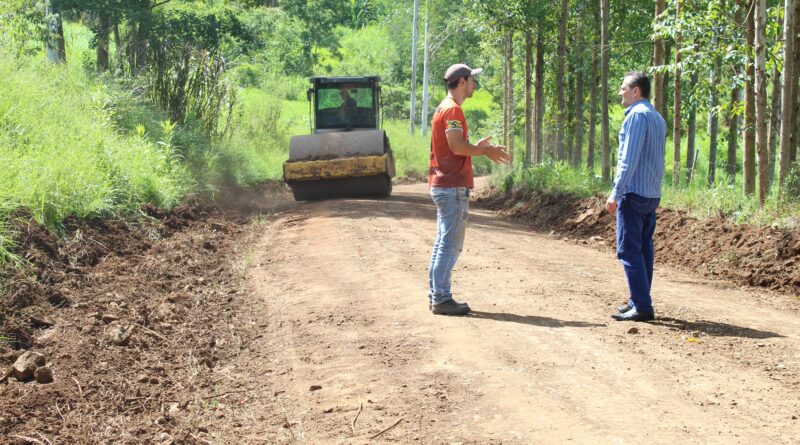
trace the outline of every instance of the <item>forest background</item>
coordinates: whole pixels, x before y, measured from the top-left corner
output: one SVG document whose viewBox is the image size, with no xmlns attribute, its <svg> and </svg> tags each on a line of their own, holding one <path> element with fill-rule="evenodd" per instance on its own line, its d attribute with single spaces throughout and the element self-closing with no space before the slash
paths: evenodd
<svg viewBox="0 0 800 445">
<path fill-rule="evenodd" d="M 559 1 L 501 0 L 279 0 L 9 0 L 0 5 L 0 205 L 0 261 L 18 262 L 8 221 L 24 209 L 56 232 L 66 217 L 138 217 L 143 202 L 170 209 L 191 194 L 216 194 L 229 185 L 246 186 L 280 178 L 291 135 L 309 133 L 308 76 L 378 74 L 383 80 L 383 120 L 402 176 L 421 179 L 428 167 L 430 114 L 445 93 L 441 76 L 448 65 L 461 62 L 484 69 L 477 94 L 464 105 L 473 138 L 491 135 L 514 153 L 512 167 L 494 167 L 484 159 L 474 159 L 478 173 L 492 173 L 504 193 L 518 188 L 583 196 L 607 192 L 614 175 L 618 130 L 624 113 L 616 94 L 625 72 L 640 69 L 654 75 L 652 101 L 668 123 L 664 205 L 737 222 L 797 227 L 800 208 L 798 77 L 800 69 L 796 0 L 563 0 Z"/>
</svg>

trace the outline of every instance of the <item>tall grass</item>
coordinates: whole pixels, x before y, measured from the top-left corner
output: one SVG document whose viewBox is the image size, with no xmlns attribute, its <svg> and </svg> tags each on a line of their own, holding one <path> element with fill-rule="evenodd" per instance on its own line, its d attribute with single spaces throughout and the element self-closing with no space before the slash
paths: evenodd
<svg viewBox="0 0 800 445">
<path fill-rule="evenodd" d="M 165 141 L 171 136 L 160 131 L 149 134 L 142 125 L 136 131 L 124 132 L 117 126 L 114 103 L 120 99 L 133 100 L 129 95 L 109 88 L 102 80 L 89 78 L 82 67 L 81 55 L 73 44 L 70 54 L 72 62 L 66 65 L 50 65 L 41 58 L 16 58 L 0 49 L 0 130 L 0 161 L 4 171 L 0 178 L 0 220 L 5 220 L 11 211 L 18 208 L 27 208 L 37 221 L 55 229 L 69 214 L 81 217 L 116 214 L 136 211 L 141 203 L 148 202 L 164 207 L 174 206 L 195 185 L 192 176 L 183 164 L 175 161 L 176 152 Z M 12 259 L 9 228 L 4 222 L 0 227 L 0 261 Z M 67 40 L 80 41 L 81 28 L 67 27 Z"/>
</svg>

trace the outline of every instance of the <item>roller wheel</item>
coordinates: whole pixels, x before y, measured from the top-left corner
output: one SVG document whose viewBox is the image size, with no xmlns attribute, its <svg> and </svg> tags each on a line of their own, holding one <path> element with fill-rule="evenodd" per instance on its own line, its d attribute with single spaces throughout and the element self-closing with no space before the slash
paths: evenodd
<svg viewBox="0 0 800 445">
<path fill-rule="evenodd" d="M 296 182 L 290 184 L 295 201 L 304 201 L 319 200 L 341 198 L 364 197 L 387 197 L 391 195 L 392 187 L 391 178 L 385 175 L 374 176 L 319 180 Z"/>
</svg>

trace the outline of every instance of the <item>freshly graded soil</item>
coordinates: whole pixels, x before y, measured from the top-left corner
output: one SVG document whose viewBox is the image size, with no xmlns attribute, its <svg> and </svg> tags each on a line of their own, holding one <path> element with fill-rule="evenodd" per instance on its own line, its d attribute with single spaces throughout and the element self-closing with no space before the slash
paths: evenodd
<svg viewBox="0 0 800 445">
<path fill-rule="evenodd" d="M 657 319 L 651 323 L 618 323 L 607 317 L 626 297 L 625 279 L 613 252 L 613 219 L 602 210 L 602 198 L 579 200 L 555 196 L 502 198 L 487 189 L 473 204 L 464 249 L 452 277 L 457 300 L 468 300 L 474 312 L 468 317 L 433 316 L 427 309 L 427 268 L 435 230 L 435 212 L 425 184 L 398 185 L 389 200 L 350 199 L 295 204 L 284 186 L 271 183 L 257 190 L 223 192 L 225 200 L 189 202 L 169 212 L 147 207 L 135 222 L 115 220 L 67 221 L 61 238 L 56 238 L 21 212 L 15 218 L 21 251 L 29 267 L 4 269 L 0 330 L 11 339 L 0 342 L 0 369 L 7 370 L 27 350 L 44 355 L 53 383 L 22 382 L 8 375 L 0 383 L 0 444 L 199 444 L 382 443 L 459 444 L 602 443 L 794 443 L 800 423 L 800 315 L 797 232 L 725 224 L 722 220 L 698 221 L 676 211 L 660 210 L 653 296 Z"/>
<path fill-rule="evenodd" d="M 790 229 L 733 224 L 721 218 L 701 220 L 687 215 L 687 211 L 659 208 L 657 212 L 657 226 L 654 238 L 657 262 L 714 279 L 720 279 L 743 285 L 762 287 L 800 296 L 800 228 Z M 582 244 L 605 245 L 614 248 L 616 242 L 615 217 L 604 210 L 605 197 L 597 196 L 586 199 L 579 199 L 566 195 L 526 195 L 519 191 L 506 197 L 496 189 L 486 188 L 478 199 L 479 203 L 539 231 L 552 231 Z"/>
</svg>

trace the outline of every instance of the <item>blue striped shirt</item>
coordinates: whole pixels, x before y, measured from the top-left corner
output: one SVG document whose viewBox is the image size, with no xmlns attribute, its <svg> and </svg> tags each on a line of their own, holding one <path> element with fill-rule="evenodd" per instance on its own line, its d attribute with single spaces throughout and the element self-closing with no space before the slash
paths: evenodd
<svg viewBox="0 0 800 445">
<path fill-rule="evenodd" d="M 666 133 L 666 125 L 664 120 L 647 99 L 642 99 L 625 109 L 625 119 L 622 124 L 619 134 L 619 147 L 615 180 L 611 194 L 618 202 L 626 193 L 634 193 L 646 198 L 660 198 L 664 168 Z"/>
</svg>

